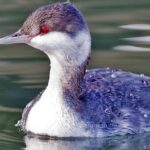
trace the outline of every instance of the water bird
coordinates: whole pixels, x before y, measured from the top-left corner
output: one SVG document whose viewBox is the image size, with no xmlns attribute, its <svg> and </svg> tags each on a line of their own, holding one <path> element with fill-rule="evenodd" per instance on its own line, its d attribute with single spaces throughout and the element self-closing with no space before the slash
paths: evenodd
<svg viewBox="0 0 150 150">
<path fill-rule="evenodd" d="M 85 70 L 88 64 L 91 48 L 91 38 L 87 23 L 81 13 L 72 3 L 60 2 L 58 3 L 50 4 L 41 7 L 34 11 L 27 19 L 18 31 L 10 35 L 0 39 L 0 44 L 5 44 L 24 43 L 44 52 L 50 60 L 50 66 L 51 66 L 48 84 L 45 90 L 28 104 L 23 111 L 22 118 L 19 123 L 24 131 L 31 134 L 36 135 L 62 138 L 63 137 L 100 137 L 118 135 L 142 133 L 150 131 L 150 77 L 122 71 L 120 69 L 110 68 L 104 68 Z"/>
</svg>

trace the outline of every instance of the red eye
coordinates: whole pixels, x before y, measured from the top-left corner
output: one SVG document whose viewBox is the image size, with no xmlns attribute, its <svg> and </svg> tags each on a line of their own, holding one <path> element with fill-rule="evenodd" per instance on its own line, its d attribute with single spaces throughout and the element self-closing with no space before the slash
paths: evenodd
<svg viewBox="0 0 150 150">
<path fill-rule="evenodd" d="M 42 25 L 44 26 L 41 26 L 40 31 L 41 34 L 45 34 L 51 31 L 50 27 L 46 25 Z"/>
</svg>

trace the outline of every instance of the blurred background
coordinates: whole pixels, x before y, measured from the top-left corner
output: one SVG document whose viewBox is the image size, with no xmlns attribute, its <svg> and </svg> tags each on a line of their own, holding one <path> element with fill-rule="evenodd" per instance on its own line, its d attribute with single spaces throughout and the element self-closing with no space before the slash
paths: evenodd
<svg viewBox="0 0 150 150">
<path fill-rule="evenodd" d="M 149 48 L 149 44 L 133 43 L 132 42 L 123 40 L 123 38 L 146 36 L 150 34 L 150 30 L 128 30 L 120 28 L 121 25 L 132 24 L 150 24 L 150 0 L 71 0 L 83 13 L 88 23 L 92 37 L 92 56 L 89 68 L 104 67 L 110 67 L 119 68 L 126 71 L 142 74 L 150 75 L 150 52 L 140 52 L 118 51 L 114 50 L 114 47 L 121 45 L 130 45 Z M 17 143 L 23 143 L 20 137 L 19 131 L 13 126 L 21 116 L 21 111 L 29 101 L 35 97 L 40 91 L 46 87 L 48 78 L 49 66 L 49 61 L 45 54 L 26 45 L 8 45 L 6 46 L 0 46 L 0 132 L 1 130 L 0 137 L 0 145 L 4 145 L 9 149 L 4 143 L 10 144 L 10 141 L 17 142 L 16 147 L 21 145 Z M 18 30 L 30 13 L 38 7 L 53 2 L 59 2 L 56 0 L 0 0 L 0 37 L 2 37 Z"/>
</svg>

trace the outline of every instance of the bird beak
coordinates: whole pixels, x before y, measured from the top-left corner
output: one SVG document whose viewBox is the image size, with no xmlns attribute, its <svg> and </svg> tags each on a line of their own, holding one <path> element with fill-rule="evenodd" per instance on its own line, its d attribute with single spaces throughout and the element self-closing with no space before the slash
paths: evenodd
<svg viewBox="0 0 150 150">
<path fill-rule="evenodd" d="M 29 41 L 33 38 L 28 35 L 25 35 L 19 32 L 19 31 L 17 32 L 2 38 L 0 38 L 0 44 L 9 44 L 22 43 L 26 43 L 31 42 Z"/>
</svg>

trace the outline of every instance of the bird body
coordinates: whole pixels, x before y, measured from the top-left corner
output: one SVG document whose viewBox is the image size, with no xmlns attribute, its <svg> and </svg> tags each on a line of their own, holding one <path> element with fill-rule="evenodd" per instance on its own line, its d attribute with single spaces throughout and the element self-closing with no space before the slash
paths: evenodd
<svg viewBox="0 0 150 150">
<path fill-rule="evenodd" d="M 76 7 L 70 3 L 62 3 L 50 4 L 42 7 L 33 12 L 27 19 L 21 28 L 15 33 L 9 36 L 0 39 L 0 44 L 24 43 L 42 51 L 47 55 L 51 62 L 51 66 L 48 84 L 45 90 L 36 98 L 29 103 L 24 110 L 21 121 L 19 123 L 24 131 L 28 133 L 32 133 L 38 135 L 43 135 L 55 137 L 98 137 L 114 135 L 120 135 L 130 133 L 142 133 L 150 130 L 150 78 L 142 75 L 138 75 L 116 69 L 106 68 L 86 70 L 90 53 L 91 45 L 91 37 L 86 23 L 82 15 Z"/>
</svg>

